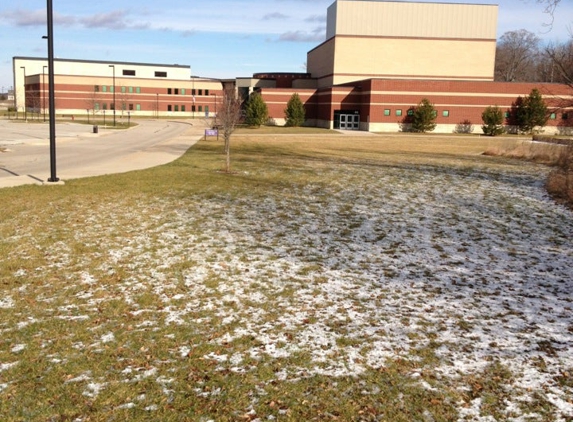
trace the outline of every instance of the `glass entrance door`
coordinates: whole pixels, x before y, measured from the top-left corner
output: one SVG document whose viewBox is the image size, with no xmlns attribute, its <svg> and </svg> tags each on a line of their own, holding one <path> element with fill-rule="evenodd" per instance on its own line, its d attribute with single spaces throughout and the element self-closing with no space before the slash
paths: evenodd
<svg viewBox="0 0 573 422">
<path fill-rule="evenodd" d="M 334 129 L 349 130 L 360 130 L 360 116 L 357 111 L 342 110 L 338 110 L 334 112 Z"/>
<path fill-rule="evenodd" d="M 340 129 L 343 130 L 359 130 L 360 116 L 355 114 L 341 114 L 340 117 Z"/>
</svg>

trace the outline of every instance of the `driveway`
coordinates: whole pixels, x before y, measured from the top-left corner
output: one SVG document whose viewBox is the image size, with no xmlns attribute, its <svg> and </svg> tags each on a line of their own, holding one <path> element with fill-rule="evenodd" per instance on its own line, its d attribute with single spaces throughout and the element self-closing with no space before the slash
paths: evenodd
<svg viewBox="0 0 573 422">
<path fill-rule="evenodd" d="M 98 133 L 94 135 L 92 126 L 72 123 L 61 123 L 56 125 L 56 175 L 63 181 L 75 178 L 117 173 L 147 168 L 167 163 L 179 157 L 191 146 L 203 136 L 206 123 L 202 120 L 182 121 L 146 120 L 138 122 L 138 126 L 128 130 L 117 130 L 100 127 Z M 31 183 L 44 184 L 50 176 L 49 125 L 44 123 L 26 123 L 14 121 L 2 120 L 0 124 L 0 188 Z"/>
</svg>

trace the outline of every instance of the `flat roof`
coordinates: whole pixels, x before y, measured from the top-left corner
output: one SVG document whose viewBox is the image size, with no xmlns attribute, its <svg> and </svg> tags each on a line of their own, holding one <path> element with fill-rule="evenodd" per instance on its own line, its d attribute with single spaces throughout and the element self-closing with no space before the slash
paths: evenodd
<svg viewBox="0 0 573 422">
<path fill-rule="evenodd" d="M 114 61 L 92 60 L 70 59 L 54 58 L 54 61 L 63 62 L 80 63 L 103 64 L 128 65 L 140 66 L 159 67 L 170 67 L 175 68 L 190 69 L 190 65 L 168 64 L 150 63 L 128 62 Z M 43 60 L 47 61 L 49 58 L 39 57 L 15 56 L 14 55 L 13 60 Z"/>
</svg>

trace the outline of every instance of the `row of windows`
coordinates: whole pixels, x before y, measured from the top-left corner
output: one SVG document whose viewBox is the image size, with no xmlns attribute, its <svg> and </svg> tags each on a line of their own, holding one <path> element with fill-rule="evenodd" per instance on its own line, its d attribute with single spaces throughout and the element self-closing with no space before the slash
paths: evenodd
<svg viewBox="0 0 573 422">
<path fill-rule="evenodd" d="M 141 104 L 124 104 L 126 103 L 122 104 L 122 110 L 127 111 L 127 110 L 132 111 L 141 111 Z M 94 103 L 94 110 L 98 111 L 101 110 L 108 110 L 108 104 L 103 102 L 100 106 L 100 103 Z M 109 110 L 114 110 L 114 104 L 112 103 L 110 104 L 109 105 Z"/>
<path fill-rule="evenodd" d="M 178 106 L 180 105 L 168 105 L 167 107 L 167 111 L 171 112 L 172 111 L 177 112 L 182 111 L 180 112 L 185 112 L 186 110 L 186 106 L 184 105 Z M 202 112 L 209 113 L 209 106 L 197 106 L 193 105 L 192 107 L 191 105 L 191 112 Z"/>
<path fill-rule="evenodd" d="M 136 70 L 124 69 L 122 71 L 123 76 L 136 76 Z M 155 77 L 167 78 L 167 72 L 163 71 L 155 71 L 154 73 Z"/>
<path fill-rule="evenodd" d="M 113 93 L 114 91 L 114 86 L 109 86 L 104 85 L 100 87 L 99 85 L 95 85 L 94 88 L 94 92 L 101 92 L 105 93 L 108 92 Z M 126 92 L 140 94 L 141 92 L 141 88 L 139 87 L 129 87 L 121 86 L 120 88 L 122 93 L 128 93 Z"/>
<path fill-rule="evenodd" d="M 180 88 L 167 88 L 167 94 L 170 95 L 186 95 L 186 89 L 184 88 L 178 89 Z M 204 89 L 192 89 L 191 91 L 191 95 L 193 96 L 197 95 L 201 96 L 206 95 L 204 96 L 209 96 L 210 92 L 208 89 L 202 90 Z"/>
<path fill-rule="evenodd" d="M 450 111 L 448 110 L 442 110 L 442 117 L 450 117 Z M 402 116 L 403 114 L 402 109 L 395 109 L 395 116 Z M 550 120 L 555 120 L 557 117 L 557 113 L 554 112 L 549 115 Z M 391 116 L 391 109 L 384 109 L 384 116 Z M 411 109 L 407 109 L 407 116 L 413 116 L 415 110 Z M 568 113 L 565 112 L 561 114 L 562 120 L 568 120 Z M 506 110 L 505 114 L 505 118 L 510 118 L 510 112 Z M 437 112 L 434 110 L 434 117 L 437 117 Z"/>
<path fill-rule="evenodd" d="M 396 109 L 395 111 L 395 115 L 397 116 L 401 116 L 404 114 L 403 113 L 402 109 Z M 442 116 L 445 117 L 449 117 L 450 112 L 448 111 L 450 110 L 443 110 L 442 112 Z M 384 116 L 390 116 L 391 114 L 391 110 L 389 109 L 384 109 Z M 412 117 L 414 113 L 414 109 L 408 109 L 407 111 L 407 115 Z M 436 111 L 434 111 L 434 112 L 434 117 L 438 116 Z"/>
<path fill-rule="evenodd" d="M 107 104 L 109 103 L 94 103 L 94 111 L 107 110 L 114 110 L 114 103 Z M 141 104 L 128 104 L 124 103 L 121 107 L 123 111 L 141 111 Z M 186 112 L 186 105 L 167 105 L 167 112 Z M 193 105 L 191 108 L 191 112 L 202 112 L 209 113 L 209 106 L 197 106 Z"/>
</svg>

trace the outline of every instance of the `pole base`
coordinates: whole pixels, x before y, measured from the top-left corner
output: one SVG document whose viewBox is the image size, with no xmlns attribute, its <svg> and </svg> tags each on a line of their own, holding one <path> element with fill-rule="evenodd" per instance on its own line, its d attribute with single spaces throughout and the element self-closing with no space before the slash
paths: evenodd
<svg viewBox="0 0 573 422">
<path fill-rule="evenodd" d="M 48 182 L 55 183 L 60 181 L 60 179 L 56 177 L 53 178 L 51 177 L 47 179 Z"/>
</svg>

